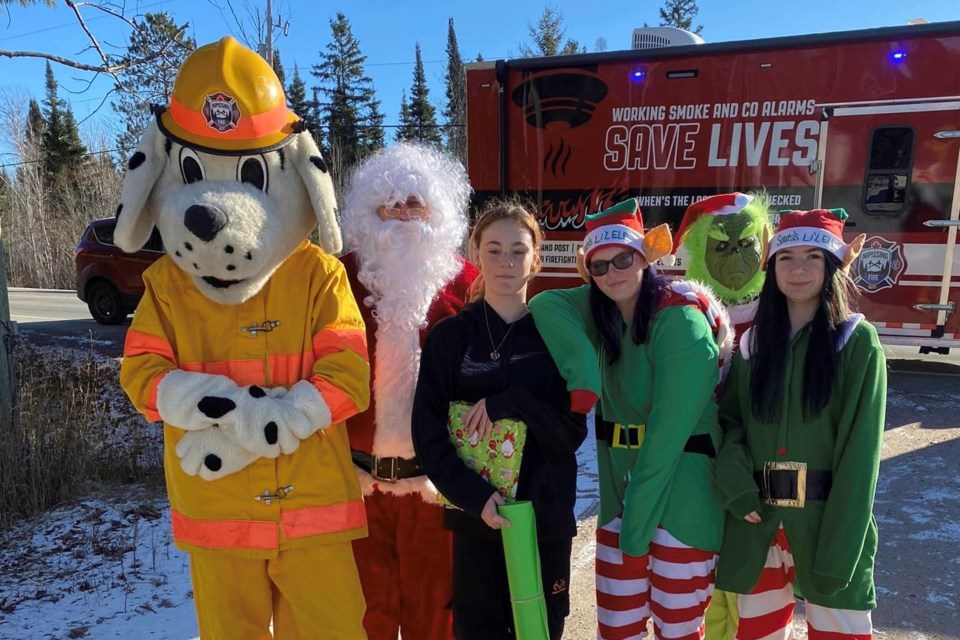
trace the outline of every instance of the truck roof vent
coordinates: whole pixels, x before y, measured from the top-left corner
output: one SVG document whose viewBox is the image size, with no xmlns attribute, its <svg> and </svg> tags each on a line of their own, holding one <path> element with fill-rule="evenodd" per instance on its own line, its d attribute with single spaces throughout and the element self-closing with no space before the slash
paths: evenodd
<svg viewBox="0 0 960 640">
<path fill-rule="evenodd" d="M 662 26 L 658 27 L 647 27 L 633 29 L 631 49 L 639 50 L 686 45 L 703 44 L 704 40 L 699 36 L 689 31 L 669 26 Z"/>
</svg>

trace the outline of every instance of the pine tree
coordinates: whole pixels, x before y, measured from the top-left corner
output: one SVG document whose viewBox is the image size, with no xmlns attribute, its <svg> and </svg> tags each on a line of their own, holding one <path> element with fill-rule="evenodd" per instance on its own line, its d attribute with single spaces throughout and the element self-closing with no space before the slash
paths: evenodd
<svg viewBox="0 0 960 640">
<path fill-rule="evenodd" d="M 80 140 L 76 122 L 68 104 L 58 97 L 58 87 L 49 61 L 46 65 L 46 79 L 45 84 L 46 96 L 43 102 L 43 114 L 45 125 L 41 139 L 41 162 L 44 173 L 52 185 L 62 176 L 67 175 L 81 164 L 86 151 Z"/>
<path fill-rule="evenodd" d="M 395 137 L 396 141 L 417 140 L 417 132 L 415 124 L 413 122 L 405 89 L 402 94 L 401 105 L 399 120 L 400 124 L 396 131 Z"/>
<path fill-rule="evenodd" d="M 383 136 L 382 125 L 383 119 L 371 80 L 364 72 L 365 55 L 361 53 L 359 41 L 353 36 L 351 27 L 345 15 L 338 12 L 335 19 L 330 21 L 332 37 L 326 48 L 326 52 L 320 54 L 321 62 L 311 67 L 311 74 L 321 83 L 320 90 L 324 98 L 321 108 L 326 126 L 325 138 L 331 153 L 336 153 L 338 168 L 342 171 L 348 170 L 382 144 Z"/>
<path fill-rule="evenodd" d="M 581 47 L 577 40 L 565 39 L 565 29 L 563 25 L 564 15 L 555 7 L 547 5 L 536 24 L 528 23 L 528 32 L 533 45 L 522 43 L 519 45 L 522 57 L 535 57 L 544 56 L 567 55 L 585 52 L 585 47 Z"/>
<path fill-rule="evenodd" d="M 447 103 L 444 112 L 446 128 L 446 146 L 448 151 L 466 165 L 466 80 L 463 60 L 459 48 L 455 31 L 453 18 L 448 19 L 448 33 L 446 49 L 447 57 L 447 69 L 445 79 Z"/>
<path fill-rule="evenodd" d="M 285 73 L 281 61 L 280 56 L 280 52 L 278 49 L 274 49 L 273 54 L 273 63 L 272 67 L 278 78 L 280 80 L 281 86 L 285 86 L 286 82 Z"/>
<path fill-rule="evenodd" d="M 39 144 L 46 126 L 45 120 L 39 104 L 35 99 L 31 99 L 29 103 L 26 125 L 25 135 L 28 142 Z"/>
<path fill-rule="evenodd" d="M 162 49 L 165 54 L 148 63 L 133 65 L 120 72 L 119 77 L 127 91 L 120 93 L 112 103 L 112 108 L 122 119 L 123 131 L 118 134 L 116 142 L 121 157 L 126 158 L 133 152 L 151 117 L 150 104 L 167 104 L 177 72 L 185 58 L 197 46 L 192 38 L 175 40 L 176 36 L 187 25 L 177 26 L 170 15 L 164 12 L 145 14 L 142 19 L 133 20 L 136 27 L 130 36 L 126 53 L 120 59 L 120 63 L 138 59 Z"/>
<path fill-rule="evenodd" d="M 659 10 L 662 26 L 670 26 L 687 30 L 699 35 L 702 34 L 703 26 L 699 25 L 694 29 L 692 27 L 693 21 L 699 11 L 697 0 L 665 0 L 664 5 Z"/>
<path fill-rule="evenodd" d="M 436 118 L 436 108 L 429 102 L 429 89 L 427 85 L 420 46 L 418 42 L 415 46 L 415 66 L 409 106 L 411 122 L 417 129 L 417 140 L 425 143 L 434 144 L 438 146 L 442 144 L 442 139 Z"/>
<path fill-rule="evenodd" d="M 300 74 L 296 64 L 293 71 L 293 77 L 286 89 L 286 96 L 288 107 L 301 118 L 306 128 L 310 132 L 319 147 L 321 143 L 321 126 L 317 102 L 313 99 L 307 99 L 306 85 Z"/>
</svg>

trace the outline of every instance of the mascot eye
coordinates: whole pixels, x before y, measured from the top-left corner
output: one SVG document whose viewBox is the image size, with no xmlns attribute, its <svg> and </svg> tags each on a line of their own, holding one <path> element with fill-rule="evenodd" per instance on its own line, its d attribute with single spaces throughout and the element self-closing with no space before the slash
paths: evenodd
<svg viewBox="0 0 960 640">
<path fill-rule="evenodd" d="M 752 237 L 748 237 L 741 240 L 739 244 L 742 248 L 747 248 L 753 246 L 754 242 L 753 238 Z"/>
<path fill-rule="evenodd" d="M 183 182 L 189 184 L 205 179 L 202 163 L 196 153 L 185 147 L 181 149 L 180 160 L 180 165 Z"/>
<path fill-rule="evenodd" d="M 267 191 L 267 168 L 264 160 L 262 156 L 241 157 L 238 163 L 238 181 L 249 184 L 258 189 L 265 192 Z"/>
<path fill-rule="evenodd" d="M 729 244 L 728 242 L 723 241 L 718 243 L 715 250 L 719 252 L 724 251 L 728 248 Z"/>
</svg>

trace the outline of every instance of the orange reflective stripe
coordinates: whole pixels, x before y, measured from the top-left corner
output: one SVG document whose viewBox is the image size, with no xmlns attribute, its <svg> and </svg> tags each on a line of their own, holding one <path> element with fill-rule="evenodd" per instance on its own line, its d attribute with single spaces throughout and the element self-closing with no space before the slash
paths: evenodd
<svg viewBox="0 0 960 640">
<path fill-rule="evenodd" d="M 167 371 L 159 375 L 155 376 L 150 385 L 150 395 L 144 411 L 145 415 L 150 422 L 158 422 L 162 420 L 157 408 L 158 387 L 160 382 L 170 371 Z"/>
<path fill-rule="evenodd" d="M 266 374 L 262 360 L 228 360 L 215 362 L 184 362 L 180 364 L 180 368 L 186 371 L 220 375 L 228 377 L 241 386 L 254 384 L 264 386 L 266 385 Z"/>
<path fill-rule="evenodd" d="M 295 382 L 311 378 L 314 359 L 310 352 L 304 352 L 299 354 L 282 355 L 275 354 L 268 357 L 270 377 L 272 385 L 292 386 Z"/>
<path fill-rule="evenodd" d="M 312 384 L 316 387 L 329 407 L 331 414 L 331 424 L 337 424 L 358 413 L 358 409 L 348 394 L 340 388 L 328 381 L 315 376 L 311 380 Z"/>
<path fill-rule="evenodd" d="M 272 109 L 261 114 L 247 115 L 241 114 L 236 127 L 223 133 L 209 125 L 206 118 L 201 112 L 192 110 L 181 103 L 175 98 L 171 97 L 169 112 L 174 121 L 182 128 L 199 136 L 238 140 L 253 140 L 280 132 L 287 124 L 290 113 L 284 101 Z"/>
<path fill-rule="evenodd" d="M 123 351 L 124 357 L 132 357 L 142 355 L 158 355 L 176 364 L 176 357 L 170 344 L 166 339 L 139 331 L 130 328 L 127 332 Z"/>
<path fill-rule="evenodd" d="M 279 534 L 276 522 L 233 520 L 198 520 L 187 517 L 172 509 L 171 514 L 174 538 L 179 542 L 207 548 L 277 549 L 279 545 Z"/>
<path fill-rule="evenodd" d="M 326 328 L 315 334 L 312 340 L 313 354 L 316 359 L 320 359 L 328 355 L 348 349 L 353 351 L 368 361 L 367 335 L 364 330 L 352 328 Z"/>
<path fill-rule="evenodd" d="M 343 503 L 310 507 L 281 512 L 281 525 L 286 539 L 302 538 L 315 535 L 335 533 L 352 530 L 365 526 L 367 522 L 364 506 L 361 498 Z"/>
</svg>

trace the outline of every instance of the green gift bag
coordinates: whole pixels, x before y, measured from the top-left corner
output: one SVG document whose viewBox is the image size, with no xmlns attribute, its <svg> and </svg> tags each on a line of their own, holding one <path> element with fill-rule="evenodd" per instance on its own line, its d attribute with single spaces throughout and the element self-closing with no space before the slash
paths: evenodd
<svg viewBox="0 0 960 640">
<path fill-rule="evenodd" d="M 515 630 L 518 640 L 549 640 L 547 617 L 536 531 L 536 523 L 532 503 L 528 501 L 521 501 L 499 506 L 498 511 L 500 515 L 511 521 L 511 527 L 501 529 Z"/>
</svg>

